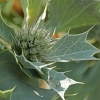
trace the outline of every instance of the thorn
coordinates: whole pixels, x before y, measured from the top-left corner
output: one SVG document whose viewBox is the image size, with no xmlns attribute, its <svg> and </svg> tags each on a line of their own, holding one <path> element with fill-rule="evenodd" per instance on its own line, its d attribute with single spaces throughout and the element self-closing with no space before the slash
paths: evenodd
<svg viewBox="0 0 100 100">
<path fill-rule="evenodd" d="M 63 72 L 62 71 L 63 74 L 69 72 L 73 71 L 71 70 Z"/>
<path fill-rule="evenodd" d="M 81 82 L 77 82 L 77 84 L 86 84 L 82 82 Z"/>
<path fill-rule="evenodd" d="M 71 28 L 71 26 L 70 26 L 67 33 L 69 36 L 69 32 Z"/>
<path fill-rule="evenodd" d="M 53 67 L 49 68 L 52 69 L 56 68 L 56 66 L 55 66 Z"/>
<path fill-rule="evenodd" d="M 85 32 L 89 33 L 96 25 L 97 24 L 94 25 L 89 29 Z"/>
<path fill-rule="evenodd" d="M 46 15 L 46 11 L 48 6 L 48 1 L 45 7 L 44 11 L 41 17 L 42 20 L 45 19 Z"/>
<path fill-rule="evenodd" d="M 65 94 L 65 96 L 74 96 L 79 94 L 77 93 L 73 94 Z"/>
<path fill-rule="evenodd" d="M 55 27 L 52 37 L 53 38 L 55 34 L 56 29 Z"/>
</svg>

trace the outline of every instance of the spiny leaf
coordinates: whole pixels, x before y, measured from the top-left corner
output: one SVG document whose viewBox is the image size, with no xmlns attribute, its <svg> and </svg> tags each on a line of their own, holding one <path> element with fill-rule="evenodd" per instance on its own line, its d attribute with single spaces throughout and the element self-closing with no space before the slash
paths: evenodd
<svg viewBox="0 0 100 100">
<path fill-rule="evenodd" d="M 45 58 L 49 61 L 63 62 L 67 62 L 71 60 L 77 61 L 78 60 L 93 60 L 97 59 L 93 57 L 94 54 L 100 52 L 100 50 L 95 47 L 88 42 L 86 40 L 86 36 L 87 38 L 88 31 L 85 32 L 80 34 L 74 35 L 72 35 L 68 34 L 61 38 L 47 53 L 47 57 Z"/>
<path fill-rule="evenodd" d="M 71 79 L 66 77 L 64 74 L 66 72 L 58 72 L 54 70 L 51 68 L 47 68 L 46 66 L 50 65 L 53 63 L 49 64 L 45 64 L 40 62 L 32 62 L 28 61 L 22 54 L 21 56 L 15 55 L 16 59 L 17 57 L 18 62 L 20 62 L 23 67 L 27 69 L 33 69 L 37 70 L 41 77 L 48 83 L 51 88 L 52 89 L 58 93 L 61 97 L 63 100 L 66 100 L 64 98 L 64 94 L 67 89 L 70 85 L 79 83 L 81 82 L 77 82 Z"/>
<path fill-rule="evenodd" d="M 86 100 L 84 99 L 89 100 L 95 100 L 96 97 L 97 99 L 98 100 L 100 99 L 100 88 L 99 90 L 100 82 L 100 78 L 97 79 L 97 78 L 100 74 L 100 61 L 92 61 L 90 62 L 86 61 L 83 61 L 79 62 L 73 62 L 63 63 L 59 63 L 55 66 L 60 66 L 58 67 L 63 69 L 61 70 L 60 71 L 68 70 L 72 70 L 72 72 L 68 73 L 65 74 L 67 75 L 73 78 L 73 79 L 80 80 L 86 84 L 82 85 L 75 85 L 70 87 L 65 94 L 65 97 L 67 94 L 74 93 L 78 93 L 78 95 L 71 97 L 68 98 L 68 100 Z M 62 99 L 58 99 L 56 100 L 60 100 Z M 92 64 L 92 65 L 89 64 L 93 63 Z M 63 68 L 62 67 L 63 65 Z"/>
<path fill-rule="evenodd" d="M 12 92 L 14 91 L 15 87 L 14 88 L 10 90 L 2 91 L 0 89 L 0 100 L 13 100 L 11 99 L 12 97 Z"/>
<path fill-rule="evenodd" d="M 52 89 L 58 93 L 63 100 L 65 100 L 64 95 L 65 91 L 67 90 L 70 85 L 79 83 L 81 82 L 77 82 L 67 77 L 62 73 L 64 72 L 58 72 L 54 70 L 51 68 L 50 68 L 44 67 L 46 68 L 42 68 L 43 75 L 42 73 L 41 75 L 49 85 L 51 88 Z"/>
<path fill-rule="evenodd" d="M 38 61 L 36 62 L 31 62 L 26 59 L 23 55 L 17 56 L 19 55 L 15 55 L 15 56 L 18 60 L 23 66 L 24 67 L 30 69 L 36 69 L 39 73 L 43 73 L 41 72 L 41 68 L 45 67 L 54 63 L 45 64 Z"/>
</svg>

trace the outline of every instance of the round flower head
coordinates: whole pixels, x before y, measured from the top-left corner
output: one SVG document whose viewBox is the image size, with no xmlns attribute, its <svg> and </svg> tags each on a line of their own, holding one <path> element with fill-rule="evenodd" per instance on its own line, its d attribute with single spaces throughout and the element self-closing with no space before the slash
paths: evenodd
<svg viewBox="0 0 100 100">
<path fill-rule="evenodd" d="M 25 32 L 25 30 L 20 31 L 19 33 L 15 38 L 14 42 L 12 46 L 12 49 L 15 51 L 17 55 L 19 55 L 23 54 L 26 58 L 27 59 L 30 61 L 33 61 L 34 62 L 38 60 L 39 61 L 44 62 L 45 60 L 46 51 L 55 43 L 55 39 L 53 39 L 53 38 L 50 33 L 51 33 L 51 29 L 49 29 L 47 30 L 45 26 L 44 28 L 42 28 L 34 30 L 32 28 L 28 28 Z"/>
</svg>

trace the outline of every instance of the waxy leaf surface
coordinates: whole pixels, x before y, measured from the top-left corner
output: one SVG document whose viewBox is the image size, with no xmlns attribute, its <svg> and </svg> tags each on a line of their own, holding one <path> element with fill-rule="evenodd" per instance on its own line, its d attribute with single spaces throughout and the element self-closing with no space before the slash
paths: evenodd
<svg viewBox="0 0 100 100">
<path fill-rule="evenodd" d="M 43 75 L 42 73 L 41 75 L 44 79 L 49 85 L 51 88 L 52 89 L 58 93 L 62 99 L 63 100 L 65 100 L 64 95 L 65 91 L 67 90 L 70 85 L 75 84 L 79 84 L 77 83 L 82 84 L 79 82 L 77 82 L 65 76 L 63 72 L 58 72 L 54 70 L 51 68 L 42 68 Z"/>
<path fill-rule="evenodd" d="M 87 38 L 88 31 L 80 34 L 72 35 L 68 34 L 61 38 L 47 53 L 47 57 L 45 58 L 49 61 L 63 62 L 67 62 L 71 60 L 77 61 L 78 60 L 93 60 L 97 59 L 93 57 L 94 54 L 100 52 L 100 50 L 95 47 L 88 42 L 86 40 L 86 36 Z"/>
</svg>

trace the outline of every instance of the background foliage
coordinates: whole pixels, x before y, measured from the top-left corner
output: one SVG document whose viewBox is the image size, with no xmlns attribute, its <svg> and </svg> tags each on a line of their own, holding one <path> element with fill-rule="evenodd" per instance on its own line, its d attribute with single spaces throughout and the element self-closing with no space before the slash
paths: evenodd
<svg viewBox="0 0 100 100">
<path fill-rule="evenodd" d="M 100 49 L 100 3 L 99 1 L 89 0 L 52 0 L 51 1 L 48 8 L 47 14 L 46 23 L 50 23 L 51 26 L 55 28 L 56 26 L 56 32 L 55 37 L 62 37 L 70 28 L 70 34 L 77 34 L 81 32 L 87 31 L 91 26 L 95 27 L 89 32 L 88 39 L 90 43 L 91 43 Z M 5 100 L 11 100 L 10 96 L 12 95 L 12 99 L 13 100 L 33 100 L 30 98 L 35 98 L 35 100 L 42 100 L 41 98 L 37 97 L 37 96 L 36 92 L 31 88 L 33 88 L 40 93 L 37 95 L 44 96 L 45 100 L 49 100 L 47 98 L 51 99 L 52 98 L 54 94 L 53 92 L 48 90 L 48 92 L 43 89 L 43 90 L 40 89 L 36 90 L 35 86 L 34 81 L 36 82 L 38 81 L 34 79 L 33 81 L 28 79 L 21 71 L 15 61 L 15 60 L 10 52 L 6 50 L 5 46 L 1 43 L 0 44 L 0 93 L 0 97 L 1 99 L 3 95 L 5 95 Z M 54 64 L 60 67 L 56 70 L 58 71 L 73 70 L 70 72 L 65 74 L 69 77 L 78 81 L 81 81 L 85 83 L 84 85 L 74 85 L 72 86 L 67 90 L 65 95 L 67 100 L 100 100 L 100 88 L 99 90 L 100 84 L 100 79 L 98 78 L 100 75 L 99 68 L 100 70 L 100 61 L 84 61 L 80 62 L 59 63 Z M 26 20 L 22 17 L 25 16 L 22 10 L 21 6 L 19 6 L 19 4 L 18 0 L 0 0 L 0 5 L 2 6 L 1 10 L 6 23 L 12 26 L 17 27 L 21 26 L 23 20 Z M 43 11 L 44 6 L 47 1 L 45 0 L 42 3 L 38 0 L 29 0 L 29 6 L 30 16 L 33 16 L 28 20 L 30 20 L 30 24 L 34 24 L 36 22 L 37 18 Z M 9 95 L 7 97 L 6 93 L 4 94 L 1 92 L 6 90 L 10 90 L 9 91 L 7 91 Z M 22 5 L 24 10 L 24 6 L 28 6 L 25 3 L 24 5 L 23 0 L 21 0 Z M 76 96 L 69 97 L 68 93 L 69 94 L 75 94 L 78 93 Z M 95 56 L 99 58 L 100 58 L 100 54 L 96 54 Z M 15 85 L 19 87 L 16 89 Z M 13 61 L 9 60 L 13 58 Z M 58 97 L 57 100 L 61 100 Z M 26 78 L 24 78 L 20 77 L 22 76 Z M 12 93 L 14 90 L 13 95 Z M 11 73 L 8 72 L 11 71 Z M 33 1 L 33 6 L 32 4 Z M 3 79 L 1 78 L 4 77 Z M 27 92 L 28 89 L 28 94 Z"/>
</svg>

